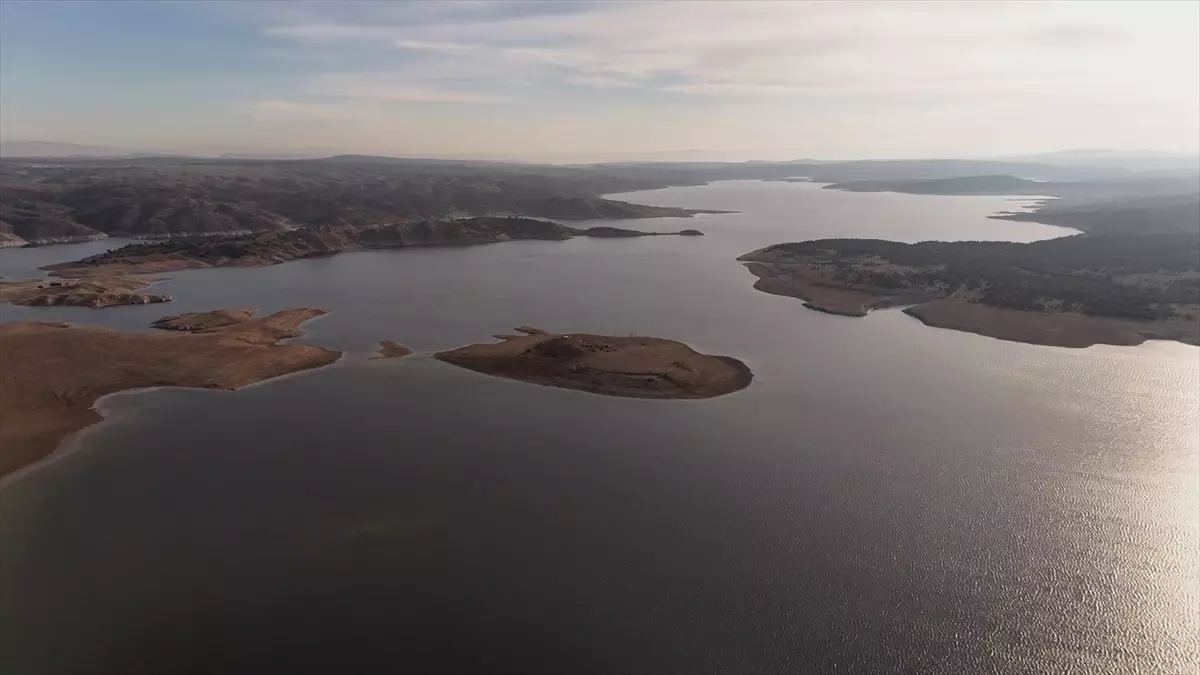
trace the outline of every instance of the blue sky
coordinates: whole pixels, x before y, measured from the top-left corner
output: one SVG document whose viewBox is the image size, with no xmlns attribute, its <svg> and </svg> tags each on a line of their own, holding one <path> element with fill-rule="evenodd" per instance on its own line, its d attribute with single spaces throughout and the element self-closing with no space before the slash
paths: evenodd
<svg viewBox="0 0 1200 675">
<path fill-rule="evenodd" d="M 333 152 L 574 160 L 688 156 L 720 159 L 817 157 L 976 156 L 1083 147 L 1196 151 L 1200 142 L 1200 4 L 1191 2 L 840 3 L 828 2 L 310 2 L 9 2 L 0 2 L 0 140 L 48 140 L 178 152 Z"/>
</svg>

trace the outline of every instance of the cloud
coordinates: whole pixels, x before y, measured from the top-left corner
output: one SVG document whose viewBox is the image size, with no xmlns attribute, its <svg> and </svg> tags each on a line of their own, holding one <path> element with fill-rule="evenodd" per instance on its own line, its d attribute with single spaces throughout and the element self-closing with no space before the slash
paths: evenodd
<svg viewBox="0 0 1200 675">
<path fill-rule="evenodd" d="M 374 109 L 351 104 L 288 100 L 259 100 L 245 105 L 242 110 L 243 113 L 254 117 L 268 119 L 283 118 L 317 120 L 331 120 L 346 121 L 376 119 L 380 117 L 379 111 Z"/>
<path fill-rule="evenodd" d="M 711 82 L 690 83 L 664 86 L 665 91 L 694 95 L 727 97 L 768 96 L 793 96 L 805 91 L 804 87 L 788 84 L 774 84 L 729 82 L 725 83 Z"/>
<path fill-rule="evenodd" d="M 397 39 L 392 42 L 393 45 L 399 48 L 417 51 L 435 52 L 444 54 L 457 55 L 470 54 L 478 52 L 479 48 L 473 45 L 467 45 L 450 42 L 432 42 L 419 40 L 403 39 Z"/>
<path fill-rule="evenodd" d="M 455 142 L 514 147 L 649 147 L 685 149 L 695 142 L 765 148 L 773 143 L 855 143 L 863 153 L 913 154 L 918 146 L 944 153 L 961 146 L 981 151 L 1107 143 L 1104 139 L 1145 138 L 1144 145 L 1194 147 L 1200 132 L 1194 114 L 1200 107 L 1200 15 L 1197 3 L 1047 2 L 960 3 L 687 1 L 650 2 L 474 3 L 441 2 L 301 4 L 253 3 L 270 47 L 304 54 L 310 67 L 257 105 L 258 114 L 323 119 L 373 119 L 381 130 L 411 124 L 413 137 L 455 137 Z M 469 140 L 452 127 L 479 131 Z"/>
<path fill-rule="evenodd" d="M 387 107 L 396 104 L 428 104 L 447 103 L 460 104 L 504 102 L 510 100 L 506 96 L 478 91 L 456 90 L 429 83 L 395 78 L 386 74 L 340 74 L 328 73 L 308 77 L 298 88 L 297 97 L 290 99 L 275 99 L 254 101 L 244 106 L 243 112 L 261 118 L 284 118 L 333 121 L 372 120 L 385 120 L 391 110 Z"/>
<path fill-rule="evenodd" d="M 1120 87 L 1133 97 L 1148 87 L 1139 73 L 1149 70 L 1184 84 L 1197 72 L 1192 7 L 1141 3 L 952 3 L 688 2 L 673 0 L 665 2 L 567 3 L 401 3 L 406 6 L 347 3 L 291 15 L 266 30 L 275 37 L 326 45 L 369 44 L 423 59 L 430 72 L 458 78 L 475 74 L 599 87 L 632 86 L 681 95 L 737 97 L 827 95 L 851 91 L 1001 97 Z"/>
<path fill-rule="evenodd" d="M 506 96 L 479 91 L 457 90 L 419 79 L 399 78 L 385 74 L 351 74 L 325 74 L 314 76 L 304 85 L 306 94 L 310 95 L 367 101 L 402 103 L 483 103 L 508 101 Z"/>
<path fill-rule="evenodd" d="M 608 75 L 575 74 L 565 76 L 565 81 L 571 84 L 588 87 L 602 88 L 621 87 L 632 86 L 633 83 L 627 79 Z"/>
</svg>

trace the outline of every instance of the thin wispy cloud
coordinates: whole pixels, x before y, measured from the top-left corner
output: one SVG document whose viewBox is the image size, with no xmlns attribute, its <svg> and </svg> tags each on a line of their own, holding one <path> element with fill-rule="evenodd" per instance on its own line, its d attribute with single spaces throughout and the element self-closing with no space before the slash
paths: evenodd
<svg viewBox="0 0 1200 675">
<path fill-rule="evenodd" d="M 0 66 L 6 76 L 5 111 L 5 133 L 37 136 L 86 130 L 98 144 L 145 135 L 150 128 L 170 139 L 174 122 L 180 138 L 209 133 L 287 143 L 298 134 L 368 152 L 440 151 L 527 155 L 560 149 L 573 153 L 780 147 L 779 153 L 902 155 L 1014 153 L 1077 146 L 1105 146 L 1195 149 L 1200 137 L 1200 2 L 787 2 L 662 0 L 641 2 L 267 2 L 126 4 L 108 27 L 100 4 L 72 5 L 52 18 L 92 11 L 65 34 L 33 35 L 12 10 L 35 15 L 49 10 L 36 3 L 7 6 Z M 44 44 L 62 44 L 67 35 L 88 57 L 63 60 L 63 77 L 79 81 L 50 92 L 46 79 L 17 72 L 17 64 L 46 59 Z M 114 31 L 145 14 L 158 22 L 142 31 Z M 86 108 L 115 111 L 80 122 L 69 110 Z M 211 27 L 211 34 L 195 34 L 195 24 Z M 180 40 L 150 39 L 165 33 Z"/>
<path fill-rule="evenodd" d="M 305 92 L 310 95 L 346 99 L 381 102 L 446 103 L 477 103 L 506 101 L 509 97 L 477 91 L 461 91 L 435 84 L 420 78 L 398 78 L 387 74 L 331 73 L 310 77 L 304 86 Z"/>
<path fill-rule="evenodd" d="M 611 86 L 617 82 L 684 94 L 747 96 L 829 92 L 909 89 L 937 94 L 942 87 L 980 96 L 1046 92 L 1068 85 L 1074 90 L 1123 86 L 1126 94 L 1138 97 L 1149 60 L 1182 81 L 1198 71 L 1188 26 L 1154 25 L 1149 12 L 1124 4 L 1124 12 L 1096 11 L 1084 3 L 961 3 L 671 2 L 585 4 L 573 11 L 537 11 L 546 5 L 506 3 L 454 5 L 439 12 L 403 12 L 371 4 L 348 8 L 341 5 L 322 18 L 319 4 L 306 15 L 265 28 L 268 35 L 334 47 L 343 42 L 369 42 L 426 57 L 487 73 L 502 67 L 514 76 L 546 78 L 583 86 Z"/>
<path fill-rule="evenodd" d="M 345 121 L 359 121 L 379 118 L 382 114 L 378 109 L 350 103 L 327 103 L 308 101 L 282 100 L 261 100 L 252 102 L 244 107 L 243 112 L 249 115 L 262 118 L 288 118 Z"/>
</svg>

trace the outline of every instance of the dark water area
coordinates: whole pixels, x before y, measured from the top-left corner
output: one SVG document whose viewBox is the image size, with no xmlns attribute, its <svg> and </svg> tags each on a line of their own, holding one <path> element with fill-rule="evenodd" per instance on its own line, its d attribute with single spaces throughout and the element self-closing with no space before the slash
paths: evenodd
<svg viewBox="0 0 1200 675">
<path fill-rule="evenodd" d="M 636 221 L 634 227 L 666 231 L 695 226 L 706 237 L 509 243 L 468 248 L 362 252 L 257 269 L 184 271 L 159 284 L 173 304 L 105 309 L 0 307 L 0 320 L 51 319 L 142 329 L 160 315 L 225 307 L 322 307 L 332 313 L 306 325 L 305 341 L 348 351 L 337 365 L 231 392 L 164 390 L 108 397 L 99 405 L 108 418 L 71 442 L 53 459 L 0 486 L 0 673 L 646 672 L 1015 673 L 1027 672 L 1184 673 L 1200 669 L 1200 484 L 1200 351 L 1174 342 L 1077 350 L 1024 345 L 924 326 L 895 310 L 857 319 L 810 312 L 797 300 L 758 293 L 736 256 L 768 244 L 820 237 L 1034 240 L 1071 233 L 1060 228 L 986 219 L 1015 205 L 1001 198 L 840 193 L 806 184 L 731 182 L 621 196 L 639 203 L 739 210 L 736 214 Z M 702 402 L 617 399 L 490 378 L 431 360 L 428 352 L 482 340 L 522 323 L 555 330 L 662 336 L 746 361 L 757 377 L 743 392 Z M 417 356 L 389 362 L 366 359 L 383 338 L 416 348 Z M 0 276 L 29 265 L 25 251 L 0 250 Z"/>
<path fill-rule="evenodd" d="M 15 280 L 46 277 L 49 273 L 39 268 L 45 265 L 76 260 L 103 252 L 124 245 L 132 240 L 118 239 L 102 239 L 98 240 L 69 244 L 23 247 L 19 249 L 13 248 L 0 248 L 0 280 Z"/>
</svg>

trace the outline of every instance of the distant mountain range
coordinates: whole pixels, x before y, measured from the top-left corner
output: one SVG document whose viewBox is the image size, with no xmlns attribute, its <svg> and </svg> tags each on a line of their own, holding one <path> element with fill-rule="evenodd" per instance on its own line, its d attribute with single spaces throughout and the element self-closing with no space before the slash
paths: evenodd
<svg viewBox="0 0 1200 675">
<path fill-rule="evenodd" d="M 601 198 L 601 194 L 664 187 L 663 181 L 561 167 L 346 156 L 299 160 L 266 160 L 195 158 L 82 158 L 73 156 L 49 158 L 0 158 L 0 248 L 28 244 L 65 243 L 107 237 L 166 238 L 277 231 L 321 225 L 364 226 L 466 216 L 517 215 L 572 220 L 693 216 L 695 210 L 640 205 Z"/>
<path fill-rule="evenodd" d="M 1001 161 L 1026 162 L 1065 166 L 1117 167 L 1133 171 L 1155 171 L 1200 170 L 1200 154 L 1145 150 L 1128 151 L 1104 149 L 1078 149 L 1046 153 L 999 158 Z"/>
<path fill-rule="evenodd" d="M 5 141 L 0 143 L 0 157 L 6 158 L 15 157 L 27 157 L 31 158 L 42 157 L 50 158 L 67 157 L 119 157 L 144 156 L 154 154 L 115 146 L 91 145 L 41 141 Z"/>
<path fill-rule="evenodd" d="M 215 147 L 206 152 L 190 154 L 156 152 L 124 147 L 41 141 L 2 141 L 0 145 L 0 158 L 101 158 L 105 159 L 155 157 L 241 159 L 285 160 L 322 158 L 337 154 L 336 150 L 317 148 L 293 152 L 263 152 L 247 151 L 239 152 L 223 147 Z"/>
<path fill-rule="evenodd" d="M 1162 159 L 1174 158 L 1179 159 L 1196 158 L 1200 155 L 1192 153 L 1146 150 L 1079 149 L 1070 149 L 1052 152 L 1004 157 L 998 159 L 1005 160 L 1030 161 L 1078 161 L 1151 158 Z"/>
<path fill-rule="evenodd" d="M 282 160 L 327 158 L 336 156 L 362 158 L 368 155 L 348 154 L 331 147 L 309 147 L 293 151 L 239 150 L 230 146 L 216 145 L 195 153 L 171 153 L 135 148 L 47 141 L 0 141 L 0 158 L 114 158 L 157 157 Z M 1102 149 L 1070 149 L 1052 152 L 947 161 L 985 161 L 1063 165 L 1121 166 L 1135 170 L 1163 168 L 1200 168 L 1200 154 L 1149 150 L 1118 150 Z M 895 162 L 940 161 L 921 159 L 865 160 L 822 160 L 810 158 L 783 160 L 739 160 L 731 158 L 746 153 L 727 151 L 688 150 L 682 151 L 637 153 L 642 159 L 624 159 L 613 153 L 611 159 L 590 162 L 566 161 L 564 165 L 608 167 L 687 165 L 694 168 L 755 164 L 844 164 L 856 162 Z M 444 161 L 471 162 L 524 163 L 512 158 L 456 156 L 441 157 Z M 417 158 L 382 155 L 377 159 L 407 159 L 415 161 L 434 161 L 439 158 Z M 546 162 L 529 162 L 536 164 L 558 164 L 561 160 Z"/>
<path fill-rule="evenodd" d="M 343 155 L 314 159 L 294 159 L 139 156 L 123 148 L 56 143 L 26 142 L 0 145 L 0 246 L 58 243 L 110 236 L 160 238 L 275 231 L 322 225 L 370 226 L 426 219 L 511 215 L 561 219 L 609 219 L 691 215 L 694 211 L 637 205 L 604 198 L 608 194 L 721 181 L 802 178 L 849 191 L 890 191 L 925 194 L 1015 194 L 1056 196 L 1058 208 L 1105 199 L 1197 194 L 1200 190 L 1200 168 L 1175 155 L 1147 157 L 1089 151 L 1056 154 L 1060 162 L 977 160 L 868 160 L 845 162 L 636 162 L 570 166 L 474 160 L 428 159 Z M 1073 161 L 1087 155 L 1143 162 L 1143 169 Z"/>
</svg>

